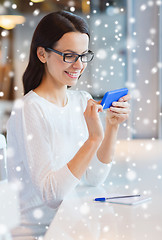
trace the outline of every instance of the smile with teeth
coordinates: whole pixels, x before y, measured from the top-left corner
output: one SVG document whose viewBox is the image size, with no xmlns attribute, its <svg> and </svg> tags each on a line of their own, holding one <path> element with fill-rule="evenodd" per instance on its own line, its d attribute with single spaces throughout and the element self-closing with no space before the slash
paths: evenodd
<svg viewBox="0 0 162 240">
<path fill-rule="evenodd" d="M 78 78 L 80 74 L 80 72 L 69 72 L 65 71 L 65 72 L 69 77 L 74 78 Z"/>
</svg>

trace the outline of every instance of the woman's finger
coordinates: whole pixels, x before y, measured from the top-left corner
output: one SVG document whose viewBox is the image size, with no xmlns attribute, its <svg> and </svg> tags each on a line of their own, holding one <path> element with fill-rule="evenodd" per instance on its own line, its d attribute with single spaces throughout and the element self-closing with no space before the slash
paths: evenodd
<svg viewBox="0 0 162 240">
<path fill-rule="evenodd" d="M 126 114 L 130 113 L 130 109 L 128 108 L 122 108 L 114 107 L 110 107 L 110 111 L 114 113 L 122 114 Z"/>
<path fill-rule="evenodd" d="M 93 109 L 91 110 L 95 110 L 97 112 L 102 112 L 103 110 L 103 109 L 102 105 L 94 103 L 91 108 Z"/>
<path fill-rule="evenodd" d="M 129 106 L 131 105 L 127 102 L 113 102 L 112 105 L 114 107 L 127 108 L 131 107 Z"/>
<path fill-rule="evenodd" d="M 131 98 L 129 94 L 126 95 L 122 97 L 117 101 L 121 102 L 125 102 L 130 100 Z"/>
<path fill-rule="evenodd" d="M 120 113 L 112 112 L 110 111 L 109 113 L 111 117 L 112 118 L 123 119 L 127 119 L 129 117 L 129 113 Z"/>
<path fill-rule="evenodd" d="M 103 109 L 102 105 L 98 104 L 99 103 L 92 99 L 89 99 L 87 105 L 86 112 L 90 114 L 92 110 L 93 111 L 98 112 L 102 112 L 103 110 Z"/>
<path fill-rule="evenodd" d="M 127 114 L 125 114 L 113 113 L 113 117 L 115 117 L 119 119 L 127 119 L 129 116 L 128 112 Z"/>
</svg>

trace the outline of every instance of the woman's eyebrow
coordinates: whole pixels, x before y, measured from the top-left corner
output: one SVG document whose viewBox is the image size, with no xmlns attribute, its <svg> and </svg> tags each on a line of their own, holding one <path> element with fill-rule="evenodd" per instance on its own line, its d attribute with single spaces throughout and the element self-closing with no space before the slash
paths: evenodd
<svg viewBox="0 0 162 240">
<path fill-rule="evenodd" d="M 67 49 L 62 52 L 66 52 L 69 51 L 69 52 L 77 54 L 76 52 L 69 49 Z M 88 51 L 88 49 L 83 52 L 81 53 L 83 54 Z"/>
</svg>

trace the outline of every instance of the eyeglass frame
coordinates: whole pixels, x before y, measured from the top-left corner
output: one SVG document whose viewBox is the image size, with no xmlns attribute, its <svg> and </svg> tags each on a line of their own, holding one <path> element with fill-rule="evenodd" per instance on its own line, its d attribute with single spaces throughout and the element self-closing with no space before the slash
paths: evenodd
<svg viewBox="0 0 162 240">
<path fill-rule="evenodd" d="M 82 58 L 86 53 L 83 54 L 71 53 L 77 55 L 77 57 L 76 57 L 74 62 L 69 62 L 65 61 L 66 54 L 67 55 L 71 54 L 69 53 L 63 53 L 57 50 L 47 47 L 45 47 L 45 50 L 48 50 L 58 54 L 62 56 L 63 56 L 63 61 L 67 63 L 74 63 L 80 58 L 82 59 L 80 60 L 84 63 L 86 63 L 92 61 L 94 57 L 94 53 L 90 50 L 89 49 L 87 53 L 91 53 L 92 55 L 92 59 L 91 60 L 86 62 L 81 60 L 83 59 Z"/>
</svg>

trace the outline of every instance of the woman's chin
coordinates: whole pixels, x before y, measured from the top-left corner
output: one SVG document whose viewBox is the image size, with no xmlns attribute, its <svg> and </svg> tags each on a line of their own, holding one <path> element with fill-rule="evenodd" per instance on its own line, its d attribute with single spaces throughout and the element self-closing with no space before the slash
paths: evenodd
<svg viewBox="0 0 162 240">
<path fill-rule="evenodd" d="M 74 80 L 68 83 L 67 86 L 70 87 L 76 86 L 76 85 L 78 81 L 78 80 L 77 78 L 74 82 Z"/>
</svg>

